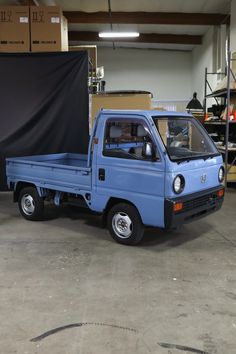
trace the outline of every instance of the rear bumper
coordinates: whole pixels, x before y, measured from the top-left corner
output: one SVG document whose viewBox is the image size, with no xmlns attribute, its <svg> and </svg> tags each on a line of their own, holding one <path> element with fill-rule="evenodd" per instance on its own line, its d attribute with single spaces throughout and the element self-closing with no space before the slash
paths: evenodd
<svg viewBox="0 0 236 354">
<path fill-rule="evenodd" d="M 224 199 L 224 195 L 219 197 L 218 193 L 219 191 L 225 189 L 221 186 L 216 187 L 218 188 L 213 188 L 186 196 L 169 199 L 165 199 L 164 215 L 165 221 L 165 229 L 173 228 L 177 227 L 183 224 L 199 219 L 219 210 L 221 207 Z M 182 203 L 183 208 L 178 211 L 174 211 L 174 207 L 176 203 Z"/>
</svg>

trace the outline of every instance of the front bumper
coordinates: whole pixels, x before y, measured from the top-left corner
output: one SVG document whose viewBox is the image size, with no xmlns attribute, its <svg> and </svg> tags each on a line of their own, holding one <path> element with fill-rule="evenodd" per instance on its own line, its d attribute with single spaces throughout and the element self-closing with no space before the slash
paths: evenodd
<svg viewBox="0 0 236 354">
<path fill-rule="evenodd" d="M 165 221 L 165 228 L 167 229 L 174 228 L 186 223 L 199 219 L 208 215 L 220 209 L 222 205 L 224 198 L 224 191 L 222 196 L 219 196 L 219 192 L 225 189 L 221 186 L 216 187 L 218 188 L 213 188 L 186 196 L 168 199 L 165 199 L 164 215 Z M 176 203 L 182 204 L 182 209 L 177 211 L 173 211 Z"/>
</svg>

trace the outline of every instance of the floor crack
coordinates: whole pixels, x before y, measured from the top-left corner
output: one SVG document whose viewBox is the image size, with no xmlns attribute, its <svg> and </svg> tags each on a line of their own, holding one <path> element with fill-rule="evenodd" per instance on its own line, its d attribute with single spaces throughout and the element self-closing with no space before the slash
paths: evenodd
<svg viewBox="0 0 236 354">
<path fill-rule="evenodd" d="M 216 230 L 214 231 L 226 241 L 232 245 L 234 247 L 236 247 L 236 244 L 221 233 L 220 231 Z"/>
</svg>

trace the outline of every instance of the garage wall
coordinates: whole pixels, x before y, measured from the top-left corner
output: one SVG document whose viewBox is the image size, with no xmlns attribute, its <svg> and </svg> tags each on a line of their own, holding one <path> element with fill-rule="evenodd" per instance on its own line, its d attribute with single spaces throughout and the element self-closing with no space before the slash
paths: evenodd
<svg viewBox="0 0 236 354">
<path fill-rule="evenodd" d="M 191 52 L 183 52 L 155 50 L 118 48 L 114 50 L 111 48 L 100 48 L 98 50 L 98 66 L 104 65 L 105 71 L 106 90 L 117 90 L 121 89 L 130 90 L 134 89 L 151 91 L 155 99 L 161 100 L 176 99 L 188 99 L 192 96 L 191 69 Z"/>
<path fill-rule="evenodd" d="M 231 3 L 231 13 L 230 36 L 230 45 L 232 53 L 235 52 L 236 52 L 236 0 L 232 0 Z"/>
<path fill-rule="evenodd" d="M 204 92 L 205 70 L 206 66 L 209 71 L 213 71 L 213 50 L 214 50 L 213 46 L 214 30 L 212 26 L 203 38 L 203 42 L 201 46 L 197 46 L 193 49 L 192 56 L 192 82 L 193 90 L 197 92 L 199 101 L 202 103 L 204 98 Z M 213 80 L 213 77 L 208 77 L 212 87 L 214 87 L 215 83 Z"/>
</svg>

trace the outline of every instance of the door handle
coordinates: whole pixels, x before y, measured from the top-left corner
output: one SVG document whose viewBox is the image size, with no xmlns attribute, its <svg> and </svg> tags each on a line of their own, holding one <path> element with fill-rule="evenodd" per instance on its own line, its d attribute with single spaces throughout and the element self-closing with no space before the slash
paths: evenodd
<svg viewBox="0 0 236 354">
<path fill-rule="evenodd" d="M 100 168 L 99 171 L 99 179 L 100 181 L 104 181 L 105 179 L 105 169 Z"/>
<path fill-rule="evenodd" d="M 82 171 L 81 174 L 86 176 L 90 173 L 88 171 Z"/>
</svg>

